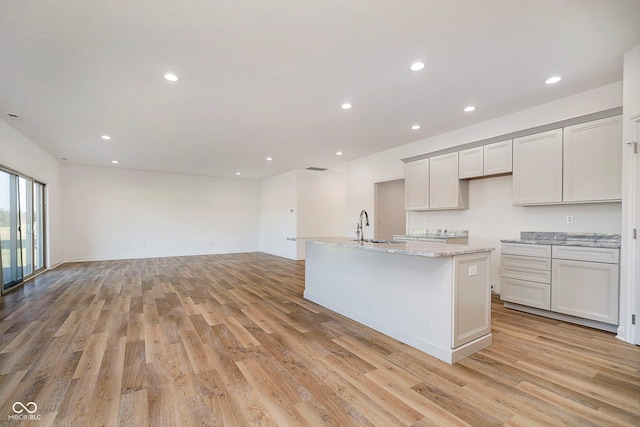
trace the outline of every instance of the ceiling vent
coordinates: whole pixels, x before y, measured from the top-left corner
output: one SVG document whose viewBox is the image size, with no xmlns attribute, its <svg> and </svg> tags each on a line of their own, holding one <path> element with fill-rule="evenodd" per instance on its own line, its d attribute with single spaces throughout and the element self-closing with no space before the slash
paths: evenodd
<svg viewBox="0 0 640 427">
<path fill-rule="evenodd" d="M 326 171 L 327 169 L 328 168 L 312 167 L 308 167 L 307 170 L 318 171 Z"/>
</svg>

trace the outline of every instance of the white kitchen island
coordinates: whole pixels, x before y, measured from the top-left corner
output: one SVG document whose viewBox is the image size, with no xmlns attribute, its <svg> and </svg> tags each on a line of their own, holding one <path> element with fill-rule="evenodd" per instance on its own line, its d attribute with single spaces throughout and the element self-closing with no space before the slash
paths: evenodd
<svg viewBox="0 0 640 427">
<path fill-rule="evenodd" d="M 306 243 L 305 298 L 385 334 L 448 363 L 452 364 L 490 345 L 492 341 L 490 326 L 490 252 L 495 248 L 435 243 L 363 243 L 342 237 L 296 238 Z"/>
</svg>

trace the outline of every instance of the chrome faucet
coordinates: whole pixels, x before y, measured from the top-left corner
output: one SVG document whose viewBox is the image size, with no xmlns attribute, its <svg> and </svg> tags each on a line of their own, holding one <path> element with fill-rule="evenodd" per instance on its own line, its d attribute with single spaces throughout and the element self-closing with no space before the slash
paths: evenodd
<svg viewBox="0 0 640 427">
<path fill-rule="evenodd" d="M 363 242 L 364 240 L 363 223 L 363 216 L 364 214 L 365 222 L 365 226 L 369 226 L 369 219 L 366 210 L 362 210 L 360 214 L 359 221 L 359 223 L 357 223 L 357 228 L 356 235 L 357 239 L 359 242 Z"/>
</svg>

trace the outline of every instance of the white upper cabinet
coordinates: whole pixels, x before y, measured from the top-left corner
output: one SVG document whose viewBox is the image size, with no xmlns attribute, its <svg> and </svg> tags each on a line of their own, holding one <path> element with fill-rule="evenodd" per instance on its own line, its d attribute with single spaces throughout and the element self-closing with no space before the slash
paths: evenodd
<svg viewBox="0 0 640 427">
<path fill-rule="evenodd" d="M 564 128 L 564 145 L 563 149 L 564 159 L 563 200 L 567 202 L 610 201 L 621 201 L 622 157 L 622 124 L 620 116 L 616 116 L 589 122 Z"/>
<path fill-rule="evenodd" d="M 459 151 L 459 179 L 466 179 L 508 173 L 512 172 L 512 140 L 507 140 Z"/>
<path fill-rule="evenodd" d="M 573 203 L 614 202 L 621 200 L 622 173 L 622 124 L 621 115 L 587 122 L 453 152 L 407 163 L 405 183 L 406 194 L 405 209 L 412 210 L 466 209 L 468 204 L 468 179 L 513 173 L 513 204 L 519 206 Z"/>
<path fill-rule="evenodd" d="M 468 201 L 468 181 L 463 181 L 459 180 L 458 167 L 458 151 L 429 158 L 429 209 L 466 209 Z"/>
<path fill-rule="evenodd" d="M 484 176 L 484 171 L 484 155 L 483 146 L 462 150 L 458 152 L 459 158 L 459 170 L 458 179 L 464 179 Z"/>
<path fill-rule="evenodd" d="M 408 163 L 405 166 L 405 210 L 424 210 L 428 209 L 429 197 L 429 158 Z"/>
<path fill-rule="evenodd" d="M 505 141 L 497 142 L 492 144 L 484 145 L 483 153 L 484 174 L 485 176 L 512 172 L 512 140 L 507 140 Z"/>
<path fill-rule="evenodd" d="M 513 144 L 513 199 L 515 205 L 550 204 L 562 202 L 563 162 L 562 163 L 563 150 L 562 129 L 549 131 L 514 139 Z"/>
</svg>

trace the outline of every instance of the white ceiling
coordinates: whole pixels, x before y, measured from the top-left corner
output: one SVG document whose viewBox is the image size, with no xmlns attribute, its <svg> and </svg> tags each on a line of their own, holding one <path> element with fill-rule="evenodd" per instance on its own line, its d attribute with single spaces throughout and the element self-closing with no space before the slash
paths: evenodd
<svg viewBox="0 0 640 427">
<path fill-rule="evenodd" d="M 334 167 L 341 162 L 414 141 L 621 80 L 623 53 L 640 43 L 640 0 L 222 0 L 116 0 L 1 0 L 0 5 L 0 111 L 2 118 L 57 159 L 68 158 L 64 163 L 228 177 L 260 179 L 295 168 Z M 544 85 L 545 78 L 558 74 L 564 79 L 556 85 Z M 409 66 L 418 59 L 427 65 L 421 72 L 410 71 Z M 174 84 L 162 78 L 169 71 L 181 78 Z M 478 109 L 464 114 L 463 107 L 472 104 Z M 339 108 L 346 101 L 353 104 L 351 111 Z M 416 123 L 423 127 L 416 132 L 409 127 Z M 109 142 L 100 138 L 104 133 L 113 137 Z"/>
</svg>

